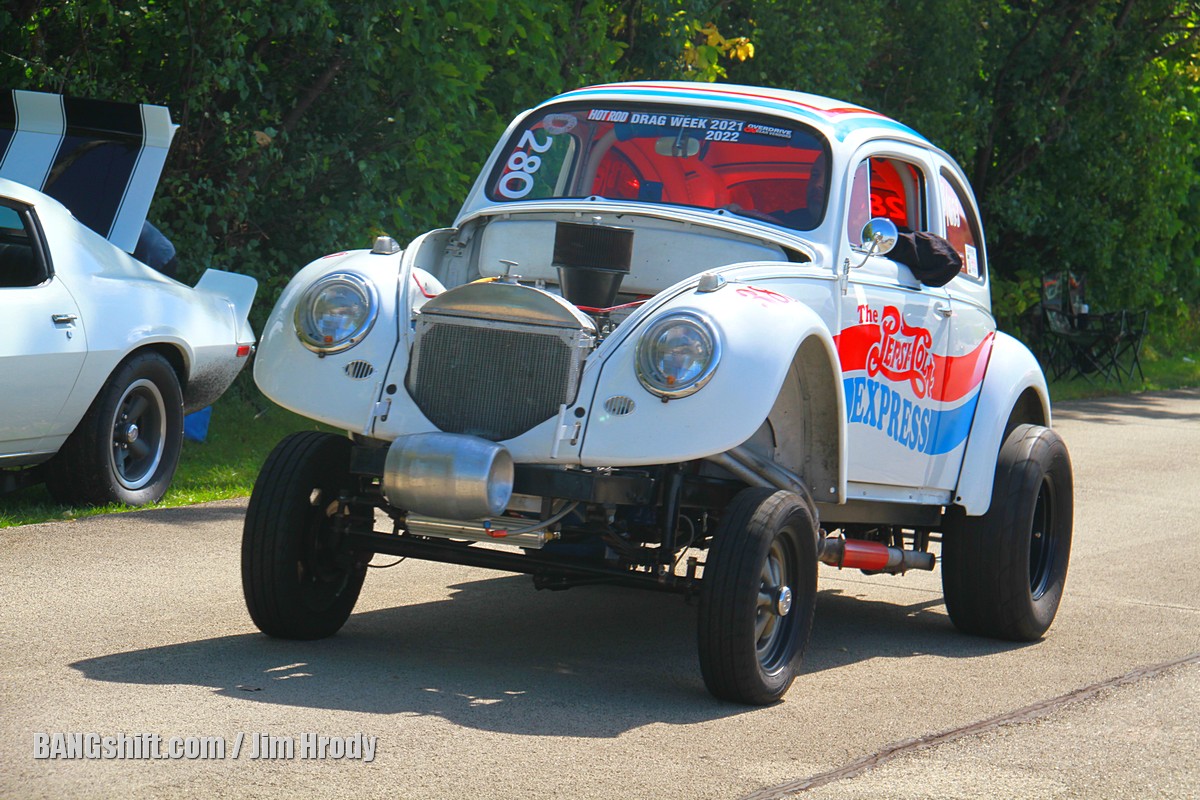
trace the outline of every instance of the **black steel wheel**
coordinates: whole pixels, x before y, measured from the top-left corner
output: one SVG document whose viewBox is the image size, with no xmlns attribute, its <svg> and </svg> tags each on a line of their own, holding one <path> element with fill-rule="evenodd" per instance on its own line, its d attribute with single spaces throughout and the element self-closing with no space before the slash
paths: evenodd
<svg viewBox="0 0 1200 800">
<path fill-rule="evenodd" d="M 810 499 L 790 492 L 751 487 L 738 494 L 724 513 L 705 562 L 700 598 L 698 640 L 701 669 L 708 690 L 719 699 L 762 706 L 779 700 L 793 682 L 811 632 L 817 589 L 816 562 L 816 514 Z"/>
<path fill-rule="evenodd" d="M 241 559 L 243 592 L 249 613 L 259 630 L 273 637 L 306 640 L 324 638 L 337 632 L 349 617 L 360 593 L 370 555 L 357 554 L 341 546 L 342 535 L 335 524 L 339 495 L 353 485 L 349 469 L 351 441 L 335 434 L 309 431 L 292 434 L 278 444 L 267 459 L 252 491 L 244 525 Z"/>
<path fill-rule="evenodd" d="M 101 504 L 117 502 L 133 506 L 145 505 L 159 500 L 169 487 L 178 463 L 182 442 L 183 421 L 182 394 L 178 377 L 166 359 L 158 353 L 145 351 L 135 354 L 119 365 L 59 453 L 47 466 L 45 472 L 48 489 L 58 502 Z"/>
<path fill-rule="evenodd" d="M 966 633 L 1016 641 L 1032 641 L 1041 637 L 1052 624 L 1062 597 L 1068 566 L 1073 524 L 1073 478 L 1069 454 L 1061 438 L 1054 431 L 1041 426 L 1020 425 L 1009 434 L 999 453 L 991 503 L 988 512 L 980 517 L 953 516 L 943 539 L 942 576 L 947 610 L 954 624 Z"/>
</svg>

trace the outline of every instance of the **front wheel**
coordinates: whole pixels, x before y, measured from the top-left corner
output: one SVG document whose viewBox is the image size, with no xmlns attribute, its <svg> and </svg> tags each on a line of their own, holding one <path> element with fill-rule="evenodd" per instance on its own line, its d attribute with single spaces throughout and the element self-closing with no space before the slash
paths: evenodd
<svg viewBox="0 0 1200 800">
<path fill-rule="evenodd" d="M 752 487 L 739 493 L 724 513 L 706 560 L 700 597 L 698 639 L 701 670 L 708 690 L 719 699 L 761 706 L 779 700 L 793 682 L 811 632 L 817 590 L 816 557 L 816 515 L 810 500 L 793 493 Z"/>
<path fill-rule="evenodd" d="M 259 630 L 273 637 L 306 640 L 323 638 L 337 633 L 352 612 L 365 578 L 366 560 L 341 545 L 342 535 L 334 520 L 342 505 L 339 494 L 353 486 L 349 468 L 351 441 L 335 434 L 309 431 L 291 434 L 279 443 L 267 459 L 254 486 L 245 517 L 241 559 L 243 591 L 248 611 Z"/>
<path fill-rule="evenodd" d="M 141 352 L 130 357 L 115 370 L 59 453 L 46 465 L 46 486 L 57 502 L 95 504 L 120 503 L 136 507 L 155 502 L 167 491 L 175 472 L 181 452 L 183 424 L 182 395 L 178 376 L 163 356 L 153 352 Z"/>
<path fill-rule="evenodd" d="M 1073 479 L 1070 458 L 1062 439 L 1051 429 L 1029 424 L 1016 427 L 1008 436 L 999 452 L 990 508 L 982 517 L 955 516 L 944 535 L 942 558 L 942 576 L 946 607 L 953 623 L 966 633 L 1016 641 L 1032 641 L 1041 637 L 1053 622 L 1063 593 L 1068 565 L 1073 523 Z"/>
</svg>

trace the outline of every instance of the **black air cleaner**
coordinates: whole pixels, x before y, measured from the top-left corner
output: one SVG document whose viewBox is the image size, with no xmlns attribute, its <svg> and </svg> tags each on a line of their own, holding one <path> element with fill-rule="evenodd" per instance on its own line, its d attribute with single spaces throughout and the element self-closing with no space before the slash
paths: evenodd
<svg viewBox="0 0 1200 800">
<path fill-rule="evenodd" d="M 595 308 L 606 308 L 614 306 L 623 277 L 630 271 L 634 230 L 619 227 L 567 222 L 557 222 L 552 263 L 557 269 L 564 298 L 573 305 Z"/>
</svg>

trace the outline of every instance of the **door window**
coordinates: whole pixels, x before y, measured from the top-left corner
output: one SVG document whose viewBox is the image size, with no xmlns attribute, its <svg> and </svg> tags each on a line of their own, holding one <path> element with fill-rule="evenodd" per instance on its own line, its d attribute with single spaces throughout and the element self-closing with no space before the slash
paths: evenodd
<svg viewBox="0 0 1200 800">
<path fill-rule="evenodd" d="M 963 261 L 962 272 L 975 279 L 982 279 L 985 274 L 983 251 L 980 247 L 981 238 L 979 224 L 971 210 L 971 205 L 965 198 L 960 186 L 944 172 L 939 177 L 941 198 L 946 231 L 945 237 Z"/>
<path fill-rule="evenodd" d="M 27 221 L 27 212 L 8 206 L 0 206 L 0 288 L 36 286 L 45 280 L 47 276 L 33 238 L 30 234 L 30 226 Z"/>
<path fill-rule="evenodd" d="M 917 166 L 899 159 L 884 157 L 873 157 L 857 166 L 851 190 L 851 203 L 848 218 L 848 235 L 852 245 L 861 246 L 861 230 L 870 218 L 883 217 L 893 221 L 901 231 L 926 230 L 923 173 Z"/>
</svg>

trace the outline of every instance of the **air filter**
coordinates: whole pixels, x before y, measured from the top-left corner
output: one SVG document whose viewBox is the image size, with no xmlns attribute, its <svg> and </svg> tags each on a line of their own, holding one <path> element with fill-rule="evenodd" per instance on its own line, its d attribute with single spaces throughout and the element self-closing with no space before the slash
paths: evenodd
<svg viewBox="0 0 1200 800">
<path fill-rule="evenodd" d="M 563 296 L 573 305 L 598 308 L 609 308 L 615 303 L 622 280 L 629 271 L 632 257 L 633 230 L 619 227 L 563 222 L 557 222 L 552 263 L 558 270 Z"/>
</svg>

